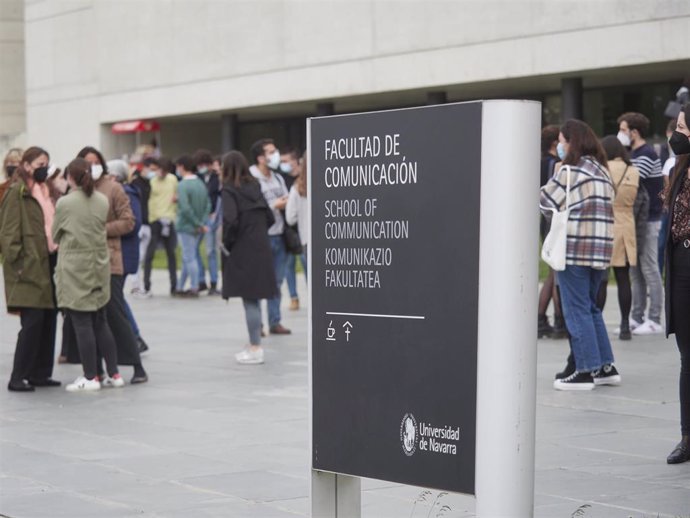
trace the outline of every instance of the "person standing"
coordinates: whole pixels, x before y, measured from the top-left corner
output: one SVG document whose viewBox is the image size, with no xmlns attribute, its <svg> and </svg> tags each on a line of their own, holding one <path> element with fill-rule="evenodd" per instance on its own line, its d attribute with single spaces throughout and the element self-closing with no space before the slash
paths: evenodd
<svg viewBox="0 0 690 518">
<path fill-rule="evenodd" d="M 151 274 L 153 259 L 159 242 L 163 242 L 166 252 L 170 283 L 170 292 L 172 296 L 176 293 L 177 281 L 177 267 L 176 256 L 177 238 L 175 227 L 178 181 L 175 175 L 170 173 L 168 160 L 162 159 L 150 159 L 149 170 L 156 175 L 150 179 L 150 193 L 148 207 L 151 230 L 151 238 L 146 253 L 144 264 L 144 290 L 140 295 L 145 298 L 151 297 Z"/>
<path fill-rule="evenodd" d="M 132 290 L 132 294 L 140 295 L 144 292 L 143 271 L 144 263 L 149 243 L 151 239 L 151 228 L 149 222 L 149 212 L 148 207 L 151 188 L 150 183 L 151 178 L 155 177 L 155 172 L 148 168 L 155 159 L 147 158 L 143 160 L 141 168 L 136 168 L 132 175 L 131 185 L 138 189 L 140 194 L 142 221 L 139 231 L 139 260 L 135 278 L 134 286 Z"/>
<path fill-rule="evenodd" d="M 208 231 L 204 234 L 203 239 L 205 244 L 210 286 L 206 282 L 206 273 L 199 246 L 197 250 L 197 260 L 199 272 L 199 291 L 204 291 L 208 289 L 208 295 L 219 295 L 220 293 L 217 288 L 218 276 L 218 245 L 217 238 L 219 228 L 222 222 L 222 216 L 219 211 L 220 205 L 220 179 L 219 172 L 214 168 L 215 161 L 210 151 L 203 149 L 195 151 L 193 158 L 196 168 L 197 174 L 206 186 L 210 203 L 210 212 L 205 222 Z"/>
<path fill-rule="evenodd" d="M 178 295 L 198 297 L 199 293 L 199 272 L 197 256 L 200 242 L 203 236 L 209 229 L 205 226 L 210 209 L 210 204 L 208 192 L 203 182 L 194 172 L 195 167 L 192 157 L 184 154 L 175 161 L 178 175 L 182 178 L 178 187 L 177 215 L 176 226 L 182 249 L 182 258 L 183 264 L 179 282 L 177 283 Z M 190 279 L 190 287 L 189 291 L 183 291 L 188 275 Z"/>
<path fill-rule="evenodd" d="M 649 210 L 644 240 L 637 243 L 638 255 L 638 265 L 631 268 L 633 302 L 631 328 L 634 335 L 643 335 L 660 333 L 664 330 L 661 325 L 661 313 L 663 301 L 663 289 L 658 264 L 658 238 L 661 226 L 662 210 L 662 203 L 659 196 L 664 184 L 660 160 L 653 147 L 644 140 L 649 130 L 650 120 L 640 113 L 628 112 L 618 118 L 619 130 L 618 137 L 622 144 L 631 148 L 631 160 L 640 173 L 641 184 L 649 196 Z M 645 318 L 648 291 L 650 300 L 647 320 Z"/>
<path fill-rule="evenodd" d="M 555 272 L 548 267 L 548 274 L 540 290 L 538 308 L 538 338 L 546 337 L 557 338 L 563 338 L 567 337 L 558 290 L 555 284 Z M 540 186 L 543 187 L 554 174 L 555 167 L 559 160 L 556 149 L 558 144 L 559 127 L 554 125 L 548 125 L 543 128 L 541 134 L 541 151 Z M 540 233 L 543 241 L 547 234 L 550 226 L 543 214 L 540 221 Z M 554 326 L 550 325 L 546 314 L 550 300 L 553 301 L 554 315 Z"/>
<path fill-rule="evenodd" d="M 307 155 L 305 152 L 298 165 L 297 169 L 298 173 L 294 183 L 290 189 L 286 209 L 286 220 L 288 225 L 297 225 L 297 228 L 303 249 L 300 258 L 306 280 L 307 274 L 307 245 L 310 232 L 307 195 Z"/>
<path fill-rule="evenodd" d="M 287 253 L 283 238 L 284 222 L 282 211 L 286 208 L 288 193 L 284 180 L 276 171 L 280 164 L 280 153 L 271 139 L 262 139 L 252 144 L 251 151 L 254 164 L 250 168 L 250 174 L 259 181 L 262 193 L 273 214 L 275 222 L 268 228 L 268 234 L 271 247 L 274 267 L 274 273 L 277 284 L 277 290 L 276 295 L 267 301 L 270 333 L 280 335 L 291 334 L 290 330 L 284 327 L 281 322 L 281 286 L 285 277 Z"/>
<path fill-rule="evenodd" d="M 686 103 L 678 116 L 677 126 L 669 140 L 671 147 L 677 158 L 670 185 L 665 194 L 664 202 L 669 212 L 669 225 L 666 242 L 666 337 L 674 333 L 680 354 L 681 364 L 679 385 L 680 407 L 681 441 L 666 459 L 670 465 L 690 461 L 690 321 L 688 317 L 690 313 L 690 126 L 690 103 Z"/>
<path fill-rule="evenodd" d="M 30 147 L 23 154 L 0 205 L 0 253 L 2 253 L 6 303 L 9 312 L 20 314 L 21 327 L 16 344 L 13 368 L 7 390 L 21 392 L 35 391 L 35 386 L 59 386 L 60 382 L 52 379 L 56 325 L 56 314 L 52 278 L 55 256 L 51 251 L 53 241 L 48 239 L 46 228 L 47 215 L 45 203 L 38 200 L 33 193 L 41 191 L 33 188 L 48 176 L 49 153 L 39 147 Z"/>
<path fill-rule="evenodd" d="M 222 165 L 223 249 L 223 272 L 222 297 L 226 300 L 232 297 L 242 297 L 249 335 L 249 345 L 234 356 L 239 364 L 264 364 L 264 351 L 261 345 L 261 318 L 260 299 L 273 299 L 279 289 L 275 277 L 274 260 L 268 235 L 268 229 L 273 223 L 274 216 L 262 194 L 260 185 L 256 178 L 251 174 L 245 157 L 239 151 L 232 151 L 224 155 Z"/>
<path fill-rule="evenodd" d="M 84 159 L 91 164 L 91 172 L 96 190 L 105 195 L 109 203 L 109 209 L 106 225 L 107 239 L 110 256 L 110 299 L 106 307 L 107 320 L 117 345 L 117 357 L 119 365 L 132 365 L 135 371 L 129 383 L 134 384 L 148 382 L 148 376 L 142 365 L 138 345 L 126 312 L 124 294 L 124 269 L 121 244 L 121 237 L 133 231 L 136 223 L 130 204 L 129 199 L 121 185 L 108 173 L 107 165 L 100 151 L 90 146 L 82 149 L 76 157 Z"/>
<path fill-rule="evenodd" d="M 85 159 L 77 158 L 68 165 L 66 172 L 71 191 L 58 201 L 52 232 L 55 242 L 59 243 L 61 251 L 57 264 L 55 275 L 57 305 L 69 315 L 74 331 L 84 373 L 65 388 L 70 392 L 101 390 L 97 366 L 97 351 L 105 358 L 108 375 L 103 381 L 104 386 L 121 387 L 125 385 L 117 366 L 117 349 L 108 323 L 105 309 L 110 297 L 110 264 L 106 230 L 106 222 L 109 210 L 108 199 L 101 193 L 94 191 L 94 182 L 91 175 L 91 165 Z"/>
<path fill-rule="evenodd" d="M 611 262 L 616 280 L 618 293 L 618 299 L 621 315 L 621 322 L 619 336 L 620 340 L 631 340 L 629 321 L 632 302 L 632 293 L 629 272 L 630 266 L 637 266 L 637 246 L 634 211 L 634 206 L 639 186 L 639 171 L 632 164 L 624 147 L 615 136 L 610 135 L 602 139 L 601 143 L 607 157 L 609 170 L 614 189 L 615 195 L 613 206 L 614 219 L 613 234 L 614 238 Z"/>
<path fill-rule="evenodd" d="M 300 155 L 298 149 L 290 146 L 281 150 L 281 160 L 279 168 L 279 173 L 285 182 L 286 188 L 289 194 L 297 178 L 299 171 L 299 165 Z M 290 297 L 290 302 L 289 309 L 294 311 L 299 309 L 300 306 L 296 283 L 296 255 L 288 252 L 286 262 L 286 273 L 285 277 Z M 286 223 L 292 227 L 297 223 Z"/>
<path fill-rule="evenodd" d="M 576 370 L 568 376 L 554 381 L 554 389 L 559 390 L 591 390 L 597 385 L 607 384 L 615 385 L 620 383 L 621 378 L 615 367 L 613 354 L 601 311 L 596 304 L 602 279 L 610 262 L 613 248 L 613 188 L 607 169 L 607 162 L 604 150 L 591 128 L 582 121 L 570 119 L 564 123 L 559 134 L 558 153 L 563 165 L 541 190 L 540 204 L 545 215 L 551 215 L 550 208 L 560 211 L 566 203 L 566 187 L 570 185 L 569 203 L 570 211 L 567 226 L 567 246 L 565 270 L 557 272 L 563 310 L 567 328 L 571 336 L 571 344 Z"/>
<path fill-rule="evenodd" d="M 20 164 L 22 155 L 23 153 L 21 149 L 17 148 L 13 148 L 8 151 L 3 160 L 2 170 L 0 170 L 0 201 L 2 201 L 4 194 L 8 188 L 14 172 Z"/>
<path fill-rule="evenodd" d="M 140 240 L 140 232 L 142 225 L 142 212 L 141 191 L 128 181 L 129 177 L 129 168 L 126 162 L 119 159 L 107 161 L 108 170 L 113 177 L 123 188 L 129 199 L 130 207 L 135 218 L 135 227 L 131 232 L 121 237 L 121 245 L 123 264 L 124 283 L 126 283 L 127 276 L 136 274 L 139 266 Z M 124 298 L 125 313 L 135 335 L 140 355 L 146 352 L 150 349 L 141 335 L 141 331 L 128 301 Z"/>
</svg>

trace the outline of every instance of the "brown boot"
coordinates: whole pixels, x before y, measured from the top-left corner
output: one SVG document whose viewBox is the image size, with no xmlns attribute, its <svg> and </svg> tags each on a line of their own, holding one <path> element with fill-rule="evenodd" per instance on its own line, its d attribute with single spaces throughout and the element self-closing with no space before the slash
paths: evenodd
<svg viewBox="0 0 690 518">
<path fill-rule="evenodd" d="M 285 328 L 282 324 L 278 324 L 273 326 L 269 329 L 270 334 L 284 335 L 291 334 L 291 330 Z"/>
<path fill-rule="evenodd" d="M 289 309 L 295 311 L 295 310 L 299 310 L 300 307 L 299 300 L 298 298 L 292 298 L 290 302 Z"/>
</svg>

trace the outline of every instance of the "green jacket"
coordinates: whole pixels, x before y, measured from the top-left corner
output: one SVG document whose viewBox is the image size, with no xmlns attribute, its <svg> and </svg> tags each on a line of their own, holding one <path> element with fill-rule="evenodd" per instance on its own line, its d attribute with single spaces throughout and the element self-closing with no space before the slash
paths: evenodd
<svg viewBox="0 0 690 518">
<path fill-rule="evenodd" d="M 197 178 L 191 179 L 184 179 L 179 182 L 177 194 L 178 198 L 176 231 L 191 234 L 198 233 L 200 227 L 204 226 L 211 209 L 209 197 L 207 189 L 203 181 Z"/>
<path fill-rule="evenodd" d="M 3 257 L 3 268 L 7 309 L 12 311 L 22 308 L 54 309 L 53 289 L 50 276 L 49 256 L 47 240 L 45 233 L 43 212 L 37 200 L 34 199 L 26 185 L 22 181 L 11 184 L 0 204 L 0 252 Z"/>
<path fill-rule="evenodd" d="M 106 222 L 108 217 L 109 205 L 107 197 L 96 190 L 89 198 L 80 189 L 76 189 L 58 200 L 52 231 L 54 241 L 59 244 L 58 260 L 55 273 L 56 292 L 58 307 L 81 311 L 94 311 L 106 305 L 110 298 L 110 261 L 106 231 Z"/>
</svg>

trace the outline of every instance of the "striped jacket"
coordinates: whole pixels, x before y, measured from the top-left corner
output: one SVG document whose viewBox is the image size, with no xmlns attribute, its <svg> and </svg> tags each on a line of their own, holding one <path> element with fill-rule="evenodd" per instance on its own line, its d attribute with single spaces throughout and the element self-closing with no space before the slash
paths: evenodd
<svg viewBox="0 0 690 518">
<path fill-rule="evenodd" d="M 613 204 L 614 190 L 608 171 L 592 157 L 586 156 L 581 158 L 578 164 L 571 167 L 569 206 L 570 210 L 567 229 L 567 241 L 566 264 L 591 267 L 597 269 L 604 269 L 608 267 L 612 256 L 613 240 Z M 567 167 L 562 167 L 541 190 L 540 205 L 545 216 L 549 218 L 553 213 L 549 208 L 560 210 L 565 209 Z"/>
</svg>

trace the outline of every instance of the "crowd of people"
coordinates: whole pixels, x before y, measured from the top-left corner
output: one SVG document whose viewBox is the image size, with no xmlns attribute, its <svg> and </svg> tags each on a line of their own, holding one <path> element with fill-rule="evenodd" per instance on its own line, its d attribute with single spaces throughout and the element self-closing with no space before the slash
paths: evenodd
<svg viewBox="0 0 690 518">
<path fill-rule="evenodd" d="M 675 335 L 681 361 L 679 386 L 681 423 L 681 441 L 666 459 L 669 464 L 690 461 L 690 291 L 690 106 L 688 102 L 667 128 L 668 145 L 663 151 L 668 155 L 664 162 L 646 139 L 651 122 L 642 114 L 629 112 L 618 117 L 619 131 L 600 140 L 587 124 L 578 120 L 568 120 L 560 127 L 545 127 L 542 132 L 542 183 L 540 205 L 543 214 L 542 235 L 549 233 L 549 219 L 554 212 L 568 211 L 565 269 L 549 274 L 540 294 L 538 322 L 538 336 L 568 336 L 571 350 L 565 369 L 555 375 L 555 390 L 591 390 L 600 385 L 619 385 L 622 377 L 614 365 L 614 356 L 602 313 L 606 298 L 608 268 L 612 267 L 617 284 L 621 323 L 616 332 L 621 340 L 630 340 L 632 336 L 663 333 L 662 308 L 665 299 L 665 333 Z M 554 306 L 555 326 L 551 327 L 545 313 L 551 299 Z"/>
<path fill-rule="evenodd" d="M 268 334 L 289 335 L 291 331 L 282 324 L 281 285 L 287 281 L 291 309 L 299 309 L 295 272 L 297 257 L 307 275 L 308 222 L 306 156 L 292 148 L 281 153 L 272 139 L 260 139 L 251 147 L 249 160 L 237 150 L 218 157 L 203 149 L 171 160 L 154 153 L 132 161 L 106 160 L 98 149 L 85 146 L 63 170 L 51 165 L 49 152 L 39 147 L 10 151 L 5 158 L 0 183 L 0 251 L 2 255 L 7 309 L 21 317 L 9 390 L 21 392 L 62 385 L 52 377 L 58 313 L 63 314 L 60 362 L 82 363 L 83 374 L 65 388 L 74 392 L 125 386 L 118 366 L 133 366 L 132 385 L 149 381 L 140 356 L 149 349 L 124 293 L 126 276 L 134 278 L 133 296 L 146 299 L 152 296 L 151 275 L 156 249 L 165 248 L 171 296 L 195 300 L 202 294 L 242 298 L 249 337 L 248 345 L 234 356 L 239 364 L 264 363 L 262 301 L 266 299 Z M 670 464 L 690 460 L 690 138 L 690 104 L 685 104 L 677 119 L 668 124 L 668 144 L 660 156 L 646 140 L 651 122 L 640 113 L 624 113 L 618 118 L 619 132 L 599 139 L 584 121 L 568 120 L 561 127 L 547 126 L 542 130 L 542 235 L 549 233 L 549 216 L 568 207 L 566 268 L 548 274 L 540 294 L 538 335 L 569 338 L 570 352 L 565 369 L 556 375 L 555 390 L 592 390 L 595 386 L 621 384 L 603 315 L 610 267 L 616 280 L 621 320 L 616 332 L 621 340 L 663 332 L 662 309 L 665 299 L 666 335 L 674 333 L 681 357 L 680 394 L 682 440 L 667 459 Z M 555 325 L 551 326 L 545 312 L 553 301 Z M 176 250 L 180 242 L 182 263 L 179 278 Z"/>
<path fill-rule="evenodd" d="M 84 374 L 65 387 L 69 392 L 90 391 L 126 385 L 118 366 L 133 366 L 132 385 L 149 381 L 141 357 L 149 348 L 125 296 L 125 278 L 132 275 L 134 297 L 151 298 L 151 272 L 156 250 L 162 245 L 167 257 L 171 296 L 197 299 L 201 293 L 243 298 L 250 343 L 235 356 L 240 364 L 263 364 L 261 299 L 267 300 L 269 334 L 290 335 L 281 318 L 281 286 L 287 276 L 291 309 L 300 309 L 295 277 L 295 257 L 300 256 L 305 276 L 307 239 L 306 160 L 295 148 L 281 154 L 272 139 L 262 139 L 251 147 L 252 166 L 238 150 L 216 157 L 204 149 L 172 160 L 153 154 L 129 161 L 107 160 L 97 148 L 85 146 L 63 170 L 51 164 L 49 152 L 39 147 L 10 150 L 4 159 L 0 187 L 0 244 L 8 312 L 18 315 L 21 323 L 8 390 L 16 392 L 34 392 L 36 387 L 60 387 L 62 382 L 52 379 L 58 315 L 62 314 L 62 341 L 58 363 L 81 363 Z M 176 250 L 180 242 L 182 263 L 178 279 Z M 222 283 L 218 282 L 220 259 L 222 263 Z M 299 236 L 296 246 L 288 233 Z"/>
</svg>

